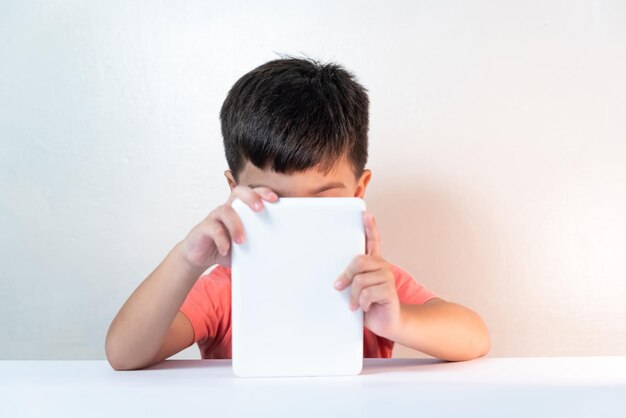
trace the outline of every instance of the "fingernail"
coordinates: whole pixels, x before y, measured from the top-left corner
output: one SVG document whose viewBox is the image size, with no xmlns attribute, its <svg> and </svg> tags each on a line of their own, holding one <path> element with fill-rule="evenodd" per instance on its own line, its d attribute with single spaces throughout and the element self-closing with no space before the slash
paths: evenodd
<svg viewBox="0 0 626 418">
<path fill-rule="evenodd" d="M 269 193 L 269 198 L 273 200 L 278 198 L 278 196 L 274 193 Z"/>
<path fill-rule="evenodd" d="M 261 202 L 255 202 L 253 206 L 254 206 L 254 208 L 258 210 L 262 208 L 262 206 Z"/>
<path fill-rule="evenodd" d="M 341 279 L 339 279 L 334 282 L 334 287 L 337 289 L 339 289 L 342 283 Z"/>
</svg>

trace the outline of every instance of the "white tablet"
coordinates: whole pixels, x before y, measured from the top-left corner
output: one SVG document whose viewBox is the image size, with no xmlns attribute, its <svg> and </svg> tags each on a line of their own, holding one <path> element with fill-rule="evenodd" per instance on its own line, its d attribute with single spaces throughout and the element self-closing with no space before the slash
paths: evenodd
<svg viewBox="0 0 626 418">
<path fill-rule="evenodd" d="M 349 288 L 338 292 L 332 285 L 356 255 L 365 254 L 365 236 L 363 218 L 366 203 L 360 198 L 338 197 L 317 197 L 313 198 L 281 198 L 274 203 L 264 201 L 264 208 L 259 212 L 255 212 L 238 199 L 231 204 L 242 220 L 246 238 L 243 244 L 232 243 L 232 360 L 234 375 L 242 377 L 269 376 L 307 376 L 352 375 L 361 373 L 363 361 L 363 312 L 359 309 L 352 312 L 349 308 Z"/>
</svg>

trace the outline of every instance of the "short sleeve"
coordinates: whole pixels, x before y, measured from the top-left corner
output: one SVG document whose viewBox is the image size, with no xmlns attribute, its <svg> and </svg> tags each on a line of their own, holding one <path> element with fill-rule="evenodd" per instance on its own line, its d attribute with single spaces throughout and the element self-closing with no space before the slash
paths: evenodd
<svg viewBox="0 0 626 418">
<path fill-rule="evenodd" d="M 208 273 L 199 277 L 192 287 L 179 309 L 191 322 L 194 332 L 194 343 L 199 342 L 203 342 L 209 338 L 214 339 L 217 337 L 220 330 L 224 328 L 222 324 L 224 320 L 224 310 L 230 308 L 230 277 L 227 271 L 224 267 L 218 266 Z"/>
<path fill-rule="evenodd" d="M 431 299 L 439 296 L 420 284 L 407 272 L 401 268 L 393 264 L 389 263 L 395 279 L 398 298 L 401 303 L 412 304 L 422 304 Z"/>
</svg>

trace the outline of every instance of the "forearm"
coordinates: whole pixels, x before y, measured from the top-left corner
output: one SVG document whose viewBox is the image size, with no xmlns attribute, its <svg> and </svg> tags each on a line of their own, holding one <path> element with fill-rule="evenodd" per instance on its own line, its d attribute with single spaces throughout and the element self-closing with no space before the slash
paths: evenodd
<svg viewBox="0 0 626 418">
<path fill-rule="evenodd" d="M 112 322 L 106 336 L 105 349 L 107 357 L 110 363 L 121 368 L 131 367 L 141 367 L 152 359 L 158 351 L 166 333 L 175 317 L 187 294 L 204 269 L 192 266 L 182 257 L 179 242 L 157 267 L 140 285 L 131 295 L 122 307 Z"/>
<path fill-rule="evenodd" d="M 437 300 L 422 305 L 400 304 L 400 323 L 393 338 L 396 342 L 435 357 L 451 361 L 457 361 L 468 360 L 486 355 L 490 348 L 490 340 L 487 328 L 478 314 L 461 305 L 441 300 Z"/>
</svg>

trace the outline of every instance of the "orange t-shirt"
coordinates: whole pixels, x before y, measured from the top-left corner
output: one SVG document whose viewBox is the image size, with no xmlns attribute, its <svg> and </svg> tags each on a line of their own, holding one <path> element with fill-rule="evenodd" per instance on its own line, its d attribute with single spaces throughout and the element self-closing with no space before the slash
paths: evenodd
<svg viewBox="0 0 626 418">
<path fill-rule="evenodd" d="M 198 344 L 203 359 L 232 359 L 231 332 L 231 269 L 223 266 L 216 266 L 212 271 L 199 277 L 179 309 L 191 322 L 194 332 L 194 343 Z M 428 300 L 438 296 L 418 283 L 411 275 L 399 267 L 389 263 L 393 272 L 399 301 L 406 304 L 422 304 Z M 391 358 L 394 342 L 375 334 L 368 329 L 364 327 L 364 358 Z"/>
</svg>

